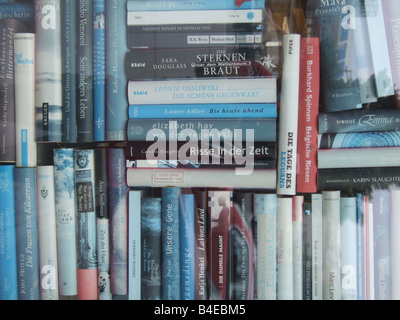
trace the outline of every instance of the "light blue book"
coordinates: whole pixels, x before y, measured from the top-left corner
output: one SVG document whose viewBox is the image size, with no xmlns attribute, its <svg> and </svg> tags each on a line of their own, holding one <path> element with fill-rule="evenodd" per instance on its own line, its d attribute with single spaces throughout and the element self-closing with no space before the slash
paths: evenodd
<svg viewBox="0 0 400 320">
<path fill-rule="evenodd" d="M 162 118 L 166 119 L 177 118 L 239 118 L 277 118 L 277 103 L 271 103 L 249 104 L 243 103 L 245 104 L 180 104 L 174 105 L 170 104 L 142 105 L 130 105 L 128 110 L 130 119 L 135 118 L 139 119 L 152 118 Z"/>
<path fill-rule="evenodd" d="M 0 300 L 18 300 L 17 263 L 16 238 L 14 191 L 14 165 L 2 165 L 0 168 Z"/>
<path fill-rule="evenodd" d="M 17 250 L 18 290 L 18 300 L 40 300 L 39 269 L 39 249 L 38 224 L 37 207 L 36 184 L 36 167 L 17 167 L 15 170 L 15 201 L 16 245 Z"/>
<path fill-rule="evenodd" d="M 195 300 L 195 235 L 194 212 L 194 194 L 181 194 L 180 199 L 180 249 L 181 253 L 180 260 L 181 286 L 181 300 Z"/>
<path fill-rule="evenodd" d="M 180 263 L 180 246 L 179 223 L 179 200 L 181 189 L 172 187 L 162 188 L 162 286 L 162 300 L 180 300 L 180 272 L 177 272 L 177 267 Z"/>
<path fill-rule="evenodd" d="M 213 0 L 197 1 L 175 0 L 171 1 L 159 0 L 141 0 L 137 1 L 133 0 L 128 0 L 127 5 L 128 11 L 143 11 L 147 10 L 156 11 L 187 10 L 231 9 L 261 9 L 265 7 L 265 0 Z"/>
</svg>

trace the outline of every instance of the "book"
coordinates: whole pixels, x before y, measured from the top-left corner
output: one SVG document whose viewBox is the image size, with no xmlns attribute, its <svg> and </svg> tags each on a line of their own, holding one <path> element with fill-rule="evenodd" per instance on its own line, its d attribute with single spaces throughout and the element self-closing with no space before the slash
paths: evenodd
<svg viewBox="0 0 400 320">
<path fill-rule="evenodd" d="M 311 196 L 311 207 L 312 241 L 312 300 L 323 300 L 323 281 L 322 274 L 323 276 L 322 261 L 322 236 L 323 238 L 322 229 L 322 193 L 312 193 Z"/>
<path fill-rule="evenodd" d="M 303 300 L 313 300 L 312 290 L 313 288 L 313 254 L 313 243 L 312 238 L 313 234 L 312 225 L 312 205 L 310 199 L 305 200 L 303 207 L 304 209 L 302 237 L 303 245 L 303 255 L 304 259 L 303 268 Z"/>
<path fill-rule="evenodd" d="M 38 223 L 39 262 L 40 278 L 40 296 L 41 300 L 59 300 L 58 275 L 58 264 L 57 243 L 56 220 L 55 197 L 54 170 L 54 165 L 39 165 L 37 168 L 37 201 Z"/>
<path fill-rule="evenodd" d="M 16 160 L 16 167 L 34 167 L 37 163 L 35 124 L 35 66 L 36 62 L 35 57 L 35 34 L 31 33 L 15 33 L 14 38 L 14 64 L 15 100 Z"/>
<path fill-rule="evenodd" d="M 242 103 L 240 104 L 181 104 L 173 105 L 169 104 L 145 105 L 130 105 L 128 109 L 129 119 L 173 119 L 179 117 L 179 119 L 208 118 L 260 118 L 277 118 L 277 103 L 264 103 L 250 104 Z"/>
<path fill-rule="evenodd" d="M 105 71 L 106 67 L 105 58 L 106 53 L 105 44 L 105 27 L 106 29 L 105 20 L 105 0 L 94 0 L 93 3 L 93 80 L 94 126 L 94 141 L 106 141 L 105 117 L 106 109 L 105 110 L 106 101 L 105 103 L 106 95 L 105 96 L 106 89 L 106 78 Z"/>
<path fill-rule="evenodd" d="M 127 139 L 131 141 L 157 141 L 160 145 L 168 141 L 185 141 L 188 137 L 193 144 L 197 144 L 199 140 L 204 140 L 221 141 L 221 140 L 240 143 L 246 138 L 246 143 L 251 143 L 251 141 L 276 141 L 276 132 L 277 118 L 263 118 L 259 119 L 252 118 L 243 120 L 239 118 L 218 118 L 184 119 L 176 118 L 167 119 L 129 119 L 127 126 Z"/>
<path fill-rule="evenodd" d="M 153 197 L 143 197 L 141 200 L 141 279 L 141 300 L 161 300 L 161 276 L 162 278 L 161 269 L 162 264 L 161 259 L 162 253 L 161 246 L 161 198 Z"/>
<path fill-rule="evenodd" d="M 36 168 L 18 167 L 14 171 L 15 203 L 16 244 L 17 254 L 18 293 L 18 300 L 40 300 L 40 285 L 39 262 L 39 246 L 37 200 Z"/>
<path fill-rule="evenodd" d="M 229 276 L 228 265 L 229 257 L 228 259 L 230 245 L 229 244 L 229 230 L 231 222 L 232 200 L 232 191 L 227 189 L 223 190 L 212 190 L 208 191 L 208 203 L 210 219 L 210 228 L 208 236 L 208 252 L 210 283 L 210 299 L 217 300 L 227 300 L 229 297 L 228 285 Z"/>
<path fill-rule="evenodd" d="M 183 281 L 181 278 L 183 274 L 181 266 L 181 256 L 183 251 L 180 246 L 181 243 L 180 230 L 181 225 L 180 220 L 180 199 L 181 189 L 166 187 L 161 190 L 161 232 L 162 266 L 162 281 L 161 285 L 162 289 L 162 300 L 180 300 L 182 296 L 181 291 L 181 284 Z M 176 268 L 180 266 L 178 271 Z"/>
<path fill-rule="evenodd" d="M 398 200 L 399 198 L 399 189 L 391 189 L 390 192 L 390 248 L 391 266 L 391 270 L 397 270 L 399 263 L 399 255 L 398 251 L 399 241 L 399 233 L 397 232 L 398 228 L 400 215 L 399 214 Z M 391 296 L 393 300 L 397 300 L 399 297 L 399 276 L 396 272 L 392 272 L 391 281 Z"/>
<path fill-rule="evenodd" d="M 0 7 L 0 20 L 7 19 L 17 19 L 23 23 L 27 26 L 30 32 L 34 30 L 35 24 L 35 9 L 33 1 L 24 1 L 26 2 L 11 3 L 13 2 L 2 3 Z"/>
<path fill-rule="evenodd" d="M 181 193 L 179 197 L 179 235 L 180 247 L 179 245 L 180 253 L 180 296 L 181 300 L 195 300 L 195 226 L 195 209 L 194 194 L 190 193 Z"/>
<path fill-rule="evenodd" d="M 98 258 L 97 241 L 96 218 L 95 187 L 95 178 L 94 149 L 76 149 L 74 152 L 74 164 L 75 186 L 76 200 L 77 226 L 77 270 L 78 292 L 78 299 L 83 300 L 98 300 Z"/>
<path fill-rule="evenodd" d="M 16 233 L 15 215 L 14 186 L 14 165 L 2 165 L 0 168 L 0 179 L 1 183 L 0 194 L 0 271 L 0 300 L 18 300 L 18 287 L 17 264 Z"/>
<path fill-rule="evenodd" d="M 341 279 L 340 234 L 340 203 L 341 191 L 322 191 L 322 236 L 323 234 L 322 243 L 322 276 L 323 300 L 341 300 Z"/>
<path fill-rule="evenodd" d="M 263 0 L 225 0 L 216 2 L 211 0 L 207 0 L 202 2 L 196 3 L 188 2 L 183 0 L 173 1 L 161 1 L 155 0 L 147 1 L 143 1 L 127 0 L 127 7 L 128 11 L 157 10 L 163 11 L 174 10 L 183 10 L 194 9 L 192 10 L 217 9 L 219 10 L 224 9 L 249 9 L 264 8 L 265 4 Z"/>
<path fill-rule="evenodd" d="M 364 296 L 363 294 L 364 300 L 375 300 L 375 283 L 374 276 L 375 272 L 374 267 L 374 238 L 373 205 L 369 199 L 369 196 L 362 196 L 363 213 L 365 218 L 365 223 L 364 230 L 363 239 L 365 246 L 363 265 L 364 266 L 363 271 L 364 276 L 363 281 L 364 285 L 363 288 Z"/>
<path fill-rule="evenodd" d="M 384 147 L 396 147 L 400 146 L 400 132 L 396 131 L 379 131 L 375 132 L 360 132 L 338 133 L 326 133 L 318 135 L 318 149 L 329 149 L 352 148 L 361 148 Z"/>
<path fill-rule="evenodd" d="M 319 38 L 301 38 L 300 49 L 300 67 L 299 76 L 301 80 L 299 90 L 298 132 L 298 138 L 297 142 L 298 156 L 297 155 L 298 169 L 296 175 L 296 189 L 297 193 L 311 193 L 317 191 L 317 161 L 318 139 L 318 122 L 319 100 L 319 72 L 320 68 L 319 53 Z"/>
<path fill-rule="evenodd" d="M 56 213 L 56 230 L 57 240 L 59 287 L 59 292 L 60 296 L 77 296 L 77 262 L 76 221 L 75 188 L 74 161 L 73 157 L 74 153 L 74 148 L 56 148 L 53 150 L 54 160 L 55 205 Z"/>
<path fill-rule="evenodd" d="M 2 19 L 0 22 L 1 49 L 0 70 L 0 102 L 2 106 L 0 110 L 0 118 L 2 119 L 0 129 L 0 135 L 1 139 L 0 148 L 0 161 L 7 163 L 14 164 L 16 160 L 15 113 L 14 59 L 14 34 L 17 32 L 27 31 L 25 25 L 17 19 Z"/>
<path fill-rule="evenodd" d="M 94 140 L 94 113 L 93 90 L 93 16 L 92 12 L 93 4 L 93 0 L 86 0 L 84 1 L 80 1 L 76 8 L 76 21 L 77 25 L 76 29 L 77 35 L 77 43 L 76 56 L 77 62 L 76 66 L 77 88 L 77 100 L 76 104 L 77 112 L 77 142 L 90 142 Z"/>
<path fill-rule="evenodd" d="M 270 74 L 263 65 L 263 55 L 261 45 L 260 48 L 242 46 L 237 48 L 225 47 L 209 47 L 211 48 L 200 47 L 184 49 L 167 49 L 131 50 L 125 57 L 125 71 L 129 80 L 139 80 L 193 78 L 248 77 L 252 77 L 269 76 Z M 159 37 L 165 37 L 162 33 Z"/>
<path fill-rule="evenodd" d="M 283 58 L 281 92 L 281 98 L 279 110 L 279 128 L 278 139 L 279 143 L 278 148 L 278 155 L 279 179 L 277 183 L 277 193 L 283 195 L 293 195 L 296 191 L 297 146 L 298 136 L 299 93 L 300 51 L 300 34 L 285 34 L 283 37 Z"/>
<path fill-rule="evenodd" d="M 76 106 L 77 96 L 77 79 L 76 75 L 77 69 L 76 51 L 77 43 L 77 26 L 76 22 L 77 2 L 73 0 L 61 1 L 61 20 L 63 28 L 63 32 L 61 32 L 62 68 L 62 113 L 62 139 L 64 143 L 77 143 L 77 110 Z"/>
<path fill-rule="evenodd" d="M 356 250 L 357 262 L 356 266 L 357 270 L 357 300 L 363 300 L 364 294 L 363 280 L 364 278 L 364 256 L 365 254 L 364 249 L 365 243 L 363 239 L 363 236 L 365 221 L 363 209 L 363 193 L 356 193 L 356 228 L 357 248 Z"/>
<path fill-rule="evenodd" d="M 128 294 L 128 206 L 128 188 L 126 182 L 126 175 L 124 151 L 122 148 L 107 148 L 108 193 L 110 233 L 110 267 L 111 293 L 115 295 L 124 295 Z"/>
<path fill-rule="evenodd" d="M 224 187 L 237 188 L 264 189 L 275 190 L 276 186 L 276 169 L 262 169 L 254 170 L 249 176 L 238 175 L 236 171 L 239 168 L 231 169 L 181 169 L 161 168 L 157 169 L 149 168 L 127 168 L 126 178 L 128 187 L 141 187 L 148 186 L 153 188 L 170 186 L 181 187 L 190 187 L 203 188 L 207 187 L 224 188 Z"/>
<path fill-rule="evenodd" d="M 351 110 L 327 113 L 319 113 L 318 119 L 319 129 L 319 133 L 336 133 L 361 132 L 394 131 L 399 131 L 398 123 L 400 122 L 399 113 L 398 109 L 360 109 L 358 110 Z"/>
<path fill-rule="evenodd" d="M 304 245 L 303 239 L 304 217 L 304 195 L 296 195 L 292 197 L 293 204 L 292 213 L 293 213 L 292 217 L 293 245 L 293 300 L 303 300 L 304 294 L 304 279 L 303 275 L 304 263 L 303 249 Z"/>
<path fill-rule="evenodd" d="M 357 267 L 358 263 L 357 248 L 357 202 L 356 197 L 346 197 L 342 196 L 340 199 L 340 244 L 341 280 L 340 279 L 341 287 L 341 300 L 358 300 L 358 272 Z"/>
<path fill-rule="evenodd" d="M 394 167 L 399 165 L 400 147 L 370 147 L 368 148 L 351 148 L 329 149 L 320 149 L 318 152 L 318 169 L 337 168 L 348 168 L 371 167 Z"/>
<path fill-rule="evenodd" d="M 274 192 L 270 194 L 256 193 L 254 195 L 254 211 L 257 221 L 257 255 L 256 259 L 257 263 L 257 299 L 262 300 L 276 300 L 277 298 L 276 292 L 277 276 L 277 262 L 276 258 L 277 248 L 277 196 Z"/>
<path fill-rule="evenodd" d="M 98 263 L 98 282 L 99 300 L 112 300 L 110 281 L 110 226 L 108 202 L 108 183 L 107 160 L 107 151 L 104 147 L 98 149 L 94 149 L 94 180 L 95 200 L 96 222 L 97 255 Z"/>
<path fill-rule="evenodd" d="M 62 142 L 62 67 L 61 36 L 61 0 L 35 0 L 35 24 L 36 74 L 35 108 L 36 118 L 36 140 L 41 141 Z"/>
<path fill-rule="evenodd" d="M 128 104 L 126 92 L 127 88 L 127 79 L 124 70 L 124 61 L 125 55 L 129 50 L 127 46 L 126 33 L 126 17 L 127 13 L 126 6 L 127 0 L 122 0 L 118 1 L 105 1 L 105 17 L 107 25 L 105 30 L 106 34 L 106 75 L 106 140 L 111 141 L 121 141 L 126 139 L 126 123 L 128 115 L 125 109 Z M 125 108 L 123 112 L 119 109 L 122 107 Z"/>
<path fill-rule="evenodd" d="M 129 105 L 148 104 L 187 104 L 210 103 L 272 103 L 277 102 L 277 95 L 276 78 L 268 77 L 263 78 L 251 78 L 245 80 L 233 78 L 221 79 L 192 79 L 186 80 L 128 81 L 128 99 Z"/>
</svg>

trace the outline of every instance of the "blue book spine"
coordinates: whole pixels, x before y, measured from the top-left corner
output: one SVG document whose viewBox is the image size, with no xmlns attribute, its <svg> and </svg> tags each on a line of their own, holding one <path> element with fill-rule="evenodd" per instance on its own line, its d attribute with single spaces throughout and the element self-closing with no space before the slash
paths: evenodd
<svg viewBox="0 0 400 320">
<path fill-rule="evenodd" d="M 62 79 L 61 26 L 61 0 L 35 0 L 35 4 L 36 26 L 35 30 L 36 36 L 36 91 L 35 97 L 36 107 L 35 111 L 36 115 L 36 137 L 37 141 L 62 142 Z"/>
<path fill-rule="evenodd" d="M 182 10 L 193 10 L 216 9 L 261 9 L 265 7 L 265 0 L 222 0 L 188 1 L 182 0 L 170 1 L 148 0 L 141 0 L 137 1 L 133 0 L 128 0 L 127 5 L 128 11 L 141 11 L 150 10 L 159 11 Z"/>
<path fill-rule="evenodd" d="M 105 89 L 106 91 L 105 82 L 105 0 L 94 0 L 93 3 L 93 64 L 94 68 L 93 72 L 94 114 L 94 141 L 106 141 L 105 128 Z"/>
<path fill-rule="evenodd" d="M 180 199 L 180 244 L 181 256 L 180 260 L 181 286 L 181 300 L 195 300 L 195 232 L 194 211 L 195 203 L 193 194 L 181 194 Z"/>
<path fill-rule="evenodd" d="M 39 247 L 37 209 L 36 184 L 36 168 L 32 167 L 28 168 L 15 168 L 15 193 L 16 227 L 17 268 L 18 272 L 18 300 L 40 300 L 39 269 Z"/>
<path fill-rule="evenodd" d="M 207 104 L 161 105 L 129 105 L 128 113 L 130 119 L 160 118 L 169 119 L 178 117 L 182 119 L 193 118 L 273 118 L 277 118 L 277 103 L 261 103 L 259 104 Z"/>
<path fill-rule="evenodd" d="M 364 275 L 363 266 L 363 260 L 364 256 L 363 251 L 363 223 L 362 198 L 362 194 L 358 193 L 357 196 L 357 215 L 356 219 L 357 229 L 357 287 L 357 300 L 363 300 L 364 295 L 363 282 Z"/>
<path fill-rule="evenodd" d="M 179 216 L 179 202 L 180 188 L 162 188 L 162 287 L 162 300 L 180 300 L 180 273 L 175 269 L 180 263 L 180 257 Z"/>
<path fill-rule="evenodd" d="M 32 30 L 34 30 L 35 18 L 35 9 L 33 1 L 29 1 L 25 3 L 5 3 L 0 6 L 0 20 L 11 18 L 15 18 L 26 24 Z"/>
<path fill-rule="evenodd" d="M 15 214 L 14 191 L 14 165 L 4 165 L 0 167 L 0 249 L 0 300 L 18 300 L 17 261 L 16 236 Z"/>
<path fill-rule="evenodd" d="M 128 51 L 126 36 L 126 30 L 127 26 L 126 21 L 127 12 L 126 5 L 126 0 L 120 0 L 118 1 L 106 1 L 106 19 L 107 23 L 106 34 L 106 61 L 108 61 L 106 65 L 106 139 L 110 141 L 118 141 L 125 140 L 126 134 L 126 127 L 128 115 L 127 113 L 128 101 L 126 94 L 127 88 L 127 80 L 124 69 L 124 61 L 125 55 Z"/>
<path fill-rule="evenodd" d="M 62 101 L 63 109 L 62 122 L 63 142 L 68 143 L 73 143 L 77 142 L 77 110 L 76 105 L 77 97 L 76 82 L 77 84 L 76 73 L 76 64 L 77 26 L 75 22 L 76 10 L 76 1 L 72 0 L 61 1 L 61 8 L 63 32 L 61 33 L 62 49 Z"/>
</svg>

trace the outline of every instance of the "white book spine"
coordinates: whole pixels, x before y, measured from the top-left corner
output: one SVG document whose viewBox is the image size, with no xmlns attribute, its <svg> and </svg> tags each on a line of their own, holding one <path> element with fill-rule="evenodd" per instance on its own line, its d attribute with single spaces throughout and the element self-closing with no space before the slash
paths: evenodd
<svg viewBox="0 0 400 320">
<path fill-rule="evenodd" d="M 293 197 L 293 220 L 292 224 L 293 238 L 293 300 L 303 300 L 303 212 L 304 196 L 298 195 Z"/>
<path fill-rule="evenodd" d="M 276 300 L 277 296 L 276 288 L 277 278 L 277 273 L 276 269 L 277 265 L 276 255 L 277 235 L 277 198 L 276 194 L 254 194 L 254 208 L 257 219 L 257 296 L 258 300 Z"/>
<path fill-rule="evenodd" d="M 312 300 L 323 300 L 322 261 L 322 194 L 317 193 L 312 195 L 311 201 L 312 219 Z"/>
<path fill-rule="evenodd" d="M 341 298 L 340 255 L 340 191 L 322 191 L 323 199 L 322 216 L 323 252 L 323 300 L 340 300 Z"/>
<path fill-rule="evenodd" d="M 285 34 L 283 37 L 283 56 L 282 75 L 281 96 L 279 120 L 279 126 L 278 165 L 279 171 L 277 185 L 277 193 L 283 195 L 294 195 L 296 191 L 297 143 L 298 127 L 299 82 L 300 48 L 300 34 Z"/>
<path fill-rule="evenodd" d="M 392 273 L 392 300 L 400 300 L 400 275 L 398 271 L 400 267 L 400 212 L 400 201 L 399 203 L 400 195 L 400 190 L 394 189 L 391 192 L 391 270 L 395 270 Z"/>
<path fill-rule="evenodd" d="M 37 166 L 37 183 L 38 193 L 37 197 L 38 215 L 39 247 L 40 279 L 40 288 L 41 300 L 59 300 L 58 279 L 58 269 L 57 246 L 56 223 L 55 197 L 54 176 L 54 167 L 50 165 L 48 166 Z"/>
<path fill-rule="evenodd" d="M 15 59 L 14 64 L 15 86 L 15 114 L 16 136 L 16 167 L 33 167 L 37 165 L 35 119 L 35 34 L 31 33 L 16 33 L 14 36 L 14 55 Z"/>
<path fill-rule="evenodd" d="M 368 289 L 370 293 L 370 300 L 375 300 L 375 275 L 374 254 L 374 236 L 373 225 L 374 221 L 373 216 L 374 215 L 373 210 L 373 205 L 371 202 L 369 205 L 369 214 L 368 212 L 369 220 L 369 227 L 368 225 L 369 233 L 369 237 L 368 241 L 369 245 L 369 258 L 368 262 L 369 270 L 369 279 L 368 283 L 369 283 Z"/>
<path fill-rule="evenodd" d="M 293 238 L 292 215 L 292 197 L 279 197 L 277 201 L 278 206 L 277 227 L 277 300 L 293 300 Z"/>
<path fill-rule="evenodd" d="M 221 103 L 275 103 L 277 100 L 277 95 L 276 78 L 249 78 L 244 81 L 241 79 L 204 79 L 145 81 L 128 81 L 128 99 L 129 105 L 148 104 L 190 104 Z"/>
<path fill-rule="evenodd" d="M 137 190 L 130 190 L 128 194 L 128 208 L 129 212 L 128 229 L 128 237 L 129 241 L 128 248 L 128 254 L 129 258 L 128 267 L 128 300 L 141 300 L 141 228 L 141 191 Z"/>
<path fill-rule="evenodd" d="M 247 9 L 239 10 L 236 9 L 232 10 L 185 10 L 163 11 L 128 11 L 127 16 L 127 26 L 159 25 L 195 24 L 212 24 L 219 23 L 217 24 L 238 23 L 261 23 L 263 18 L 262 9 L 257 9 L 253 10 Z"/>
</svg>

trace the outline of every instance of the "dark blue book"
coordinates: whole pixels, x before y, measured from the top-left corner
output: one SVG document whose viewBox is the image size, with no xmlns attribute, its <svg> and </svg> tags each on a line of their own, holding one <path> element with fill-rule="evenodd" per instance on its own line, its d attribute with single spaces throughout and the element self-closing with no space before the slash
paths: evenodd
<svg viewBox="0 0 400 320">
<path fill-rule="evenodd" d="M 10 3 L 5 3 L 1 4 L 0 9 L 0 20 L 7 19 L 13 19 L 13 18 L 17 19 L 23 23 L 28 27 L 31 32 L 35 29 L 35 12 L 34 1 L 24 1 L 26 2 Z"/>
<path fill-rule="evenodd" d="M 16 238 L 14 191 L 14 165 L 4 165 L 0 167 L 0 300 L 18 300 L 17 261 Z"/>
<path fill-rule="evenodd" d="M 180 231 L 179 200 L 181 189 L 177 187 L 167 187 L 162 189 L 162 239 L 162 300 L 180 300 L 180 282 L 181 276 L 180 272 L 177 272 L 177 267 L 180 263 L 180 256 L 181 252 L 180 247 L 180 236 L 179 229 Z"/>
<path fill-rule="evenodd" d="M 106 139 L 110 141 L 118 141 L 125 140 L 126 134 L 126 125 L 128 116 L 126 110 L 128 103 L 126 94 L 127 88 L 127 81 L 124 70 L 124 62 L 125 54 L 129 51 L 127 46 L 126 35 L 126 30 L 127 26 L 126 21 L 127 12 L 126 5 L 126 0 L 120 0 L 116 1 L 106 1 L 106 19 L 107 23 L 106 34 L 106 89 Z"/>
<path fill-rule="evenodd" d="M 32 167 L 20 167 L 15 169 L 15 187 L 16 245 L 17 250 L 18 290 L 18 300 L 40 300 L 39 269 L 38 223 L 37 216 L 36 176 L 36 168 Z"/>
<path fill-rule="evenodd" d="M 162 273 L 161 270 L 162 265 L 161 234 L 161 198 L 151 197 L 143 197 L 141 205 L 141 209 L 142 213 L 141 218 L 141 252 L 142 256 L 141 285 L 141 300 L 161 300 L 162 295 L 161 282 Z M 177 265 L 175 268 L 175 272 L 179 272 Z"/>
<path fill-rule="evenodd" d="M 195 234 L 195 207 L 194 194 L 181 194 L 180 199 L 180 245 L 181 255 L 180 260 L 181 286 L 181 300 L 195 300 L 196 295 L 195 292 L 195 284 L 196 280 L 195 275 Z"/>
<path fill-rule="evenodd" d="M 62 122 L 63 142 L 68 143 L 73 143 L 77 142 L 77 110 L 76 106 L 77 96 L 77 81 L 76 74 L 77 70 L 76 63 L 77 59 L 76 54 L 77 37 L 76 10 L 77 3 L 76 0 L 66 0 L 61 2 L 61 8 L 63 32 L 61 33 L 62 47 L 62 98 L 63 104 L 62 113 L 63 111 Z"/>
<path fill-rule="evenodd" d="M 94 141 L 106 141 L 105 116 L 105 99 L 106 97 L 105 92 L 106 88 L 105 83 L 105 0 L 93 0 L 93 74 L 93 82 L 94 116 Z"/>
</svg>

